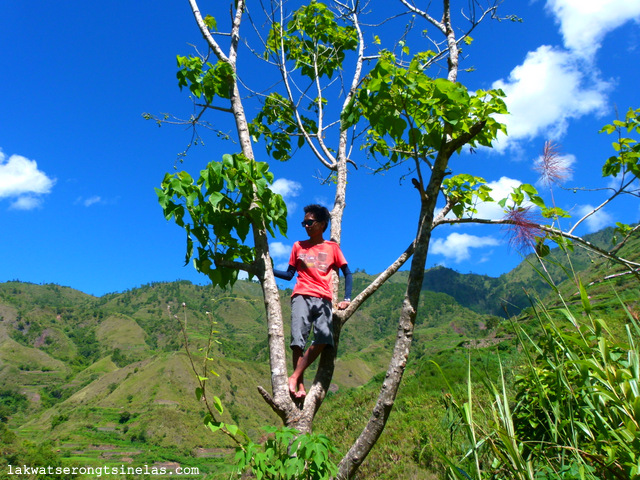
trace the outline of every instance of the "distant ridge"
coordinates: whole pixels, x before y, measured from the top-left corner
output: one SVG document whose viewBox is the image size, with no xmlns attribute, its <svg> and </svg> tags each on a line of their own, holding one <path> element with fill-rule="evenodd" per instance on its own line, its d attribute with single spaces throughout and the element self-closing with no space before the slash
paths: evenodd
<svg viewBox="0 0 640 480">
<path fill-rule="evenodd" d="M 225 418 L 242 426 L 255 440 L 264 435 L 259 426 L 278 421 L 256 391 L 256 385 L 270 387 L 265 317 L 260 285 L 249 281 L 239 281 L 231 292 L 185 282 L 157 282 L 122 292 L 96 297 L 56 284 L 38 285 L 15 281 L 0 284 L 0 418 L 6 418 L 8 428 L 24 438 L 50 442 L 66 461 L 152 462 L 158 460 L 192 462 L 205 468 L 218 469 L 232 449 L 225 436 L 213 435 L 202 427 L 203 408 L 194 395 L 195 379 L 185 351 L 181 325 L 187 321 L 189 348 L 202 362 L 200 350 L 207 343 L 212 325 L 217 332 L 207 377 L 211 377 L 212 394 L 219 396 L 225 408 Z M 423 388 L 441 388 L 435 362 L 446 367 L 451 381 L 462 381 L 466 373 L 465 360 L 471 352 L 483 359 L 478 368 L 496 368 L 496 349 L 504 359 L 515 363 L 517 354 L 505 315 L 519 314 L 530 305 L 528 295 L 543 297 L 552 289 L 536 270 L 540 269 L 530 255 L 515 269 L 499 277 L 460 273 L 445 267 L 434 267 L 425 273 L 405 391 L 419 399 Z M 397 320 L 406 286 L 407 272 L 398 272 L 360 309 L 342 330 L 337 365 L 328 401 L 333 407 L 347 401 L 364 402 L 375 388 L 362 388 L 382 381 L 397 330 Z M 573 269 L 586 285 L 619 268 L 577 247 L 568 259 L 560 249 L 552 250 L 545 267 L 568 301 L 575 301 L 576 285 L 566 277 Z M 591 289 L 595 310 L 610 312 L 618 301 L 611 296 L 614 289 L 634 311 L 640 311 L 638 286 L 631 277 L 622 277 Z M 620 252 L 636 262 L 640 256 L 640 240 L 634 239 Z M 354 273 L 354 295 L 361 291 L 374 277 L 363 272 Z M 611 245 L 612 228 L 588 237 L 599 246 Z M 288 289 L 281 292 L 284 318 L 289 318 Z"/>
</svg>

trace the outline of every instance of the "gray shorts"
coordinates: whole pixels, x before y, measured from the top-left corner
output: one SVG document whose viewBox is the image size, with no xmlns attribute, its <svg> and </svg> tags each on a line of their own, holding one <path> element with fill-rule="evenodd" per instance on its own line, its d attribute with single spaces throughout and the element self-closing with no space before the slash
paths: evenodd
<svg viewBox="0 0 640 480">
<path fill-rule="evenodd" d="M 327 299 L 303 295 L 294 295 L 291 301 L 291 347 L 299 347 L 304 349 L 312 326 L 313 325 L 314 337 L 313 344 L 325 344 L 333 346 L 332 302 Z"/>
</svg>

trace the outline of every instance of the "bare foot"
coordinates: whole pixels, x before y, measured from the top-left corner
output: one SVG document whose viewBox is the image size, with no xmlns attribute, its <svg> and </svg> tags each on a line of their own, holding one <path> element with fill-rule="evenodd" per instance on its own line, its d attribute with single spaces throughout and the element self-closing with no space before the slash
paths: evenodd
<svg viewBox="0 0 640 480">
<path fill-rule="evenodd" d="M 306 396 L 306 392 L 303 384 L 300 384 L 296 393 L 295 396 L 296 399 L 304 399 Z"/>
<path fill-rule="evenodd" d="M 296 391 L 297 383 L 297 379 L 292 377 L 289 377 L 288 382 L 289 389 L 291 396 L 292 396 L 296 397 L 297 395 Z"/>
</svg>

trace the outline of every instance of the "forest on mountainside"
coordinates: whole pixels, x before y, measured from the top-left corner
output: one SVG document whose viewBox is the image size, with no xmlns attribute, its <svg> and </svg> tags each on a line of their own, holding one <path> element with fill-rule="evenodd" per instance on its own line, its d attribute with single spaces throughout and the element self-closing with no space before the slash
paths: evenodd
<svg viewBox="0 0 640 480">
<path fill-rule="evenodd" d="M 224 419 L 238 425 L 257 441 L 266 436 L 261 427 L 276 420 L 253 386 L 269 382 L 264 316 L 258 285 L 248 281 L 238 282 L 230 292 L 185 282 L 157 283 L 96 298 L 60 285 L 35 285 L 16 281 L 0 284 L 0 414 L 5 464 L 47 460 L 60 465 L 109 463 L 192 465 L 212 474 L 228 471 L 234 445 L 225 436 L 207 431 L 202 425 L 203 409 L 193 394 L 196 384 L 186 353 L 182 327 L 186 322 L 189 351 L 196 357 L 208 340 L 210 325 L 215 322 L 216 336 L 212 367 L 218 375 L 210 385 L 225 406 Z M 432 445 L 447 444 L 446 409 L 443 400 L 449 384 L 464 391 L 470 361 L 475 370 L 473 382 L 481 383 L 481 373 L 496 379 L 502 366 L 511 389 L 524 361 L 514 327 L 514 321 L 533 338 L 540 333 L 540 325 L 531 317 L 532 309 L 512 301 L 523 287 L 528 295 L 554 301 L 549 283 L 530 281 L 538 275 L 532 258 L 526 258 L 516 269 L 498 278 L 464 274 L 440 267 L 427 271 L 415 336 L 415 354 L 388 429 L 358 478 L 431 478 L 444 468 Z M 350 442 L 335 431 L 346 424 L 363 420 L 353 413 L 368 410 L 382 378 L 395 333 L 394 321 L 403 289 L 401 277 L 388 282 L 344 330 L 332 389 L 320 413 L 317 430 L 331 433 L 342 442 Z M 638 282 L 628 276 L 588 286 L 594 313 L 607 317 L 615 334 L 622 336 L 625 319 L 618 297 L 636 314 L 640 310 Z M 586 286 L 616 270 L 608 263 L 577 248 L 568 258 L 556 249 L 546 267 L 560 280 L 563 271 L 573 267 Z M 581 304 L 571 279 L 559 285 L 568 304 Z M 590 240 L 603 245 L 612 240 L 612 228 L 593 235 Z M 355 274 L 354 292 L 370 281 L 368 273 Z M 637 239 L 626 247 L 634 256 L 640 251 Z M 516 316 L 495 315 L 506 305 Z M 284 299 L 291 293 L 284 289 L 281 294 Z"/>
</svg>

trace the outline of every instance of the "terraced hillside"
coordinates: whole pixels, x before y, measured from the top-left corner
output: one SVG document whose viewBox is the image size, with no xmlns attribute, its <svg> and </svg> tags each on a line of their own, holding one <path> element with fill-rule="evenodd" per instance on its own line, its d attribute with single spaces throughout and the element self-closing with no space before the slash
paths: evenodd
<svg viewBox="0 0 640 480">
<path fill-rule="evenodd" d="M 268 356 L 263 305 L 258 284 L 240 281 L 231 293 L 183 282 L 157 283 L 96 298 L 63 286 L 8 282 L 0 285 L 0 417 L 17 437 L 2 436 L 6 452 L 15 452 L 14 459 L 26 458 L 42 443 L 62 464 L 110 463 L 192 465 L 209 472 L 224 472 L 232 446 L 224 436 L 211 434 L 202 424 L 204 411 L 194 395 L 196 384 L 181 327 L 187 324 L 187 343 L 198 365 L 201 361 L 199 349 L 207 344 L 212 324 L 216 332 L 211 367 L 217 374 L 209 385 L 225 406 L 225 419 L 241 426 L 255 441 L 265 434 L 259 427 L 279 422 L 255 390 L 258 384 L 269 388 Z M 386 436 L 390 442 L 419 442 L 424 432 L 414 420 L 439 407 L 433 393 L 443 388 L 434 361 L 454 380 L 464 377 L 466 359 L 473 350 L 478 369 L 497 369 L 496 352 L 507 362 L 518 362 L 513 333 L 503 315 L 505 298 L 512 311 L 520 312 L 526 305 L 513 302 L 523 292 L 542 297 L 553 289 L 536 272 L 530 258 L 519 267 L 497 279 L 463 274 L 438 267 L 427 272 L 417 321 L 412 358 L 405 384 Z M 361 421 L 355 413 L 362 410 L 364 416 L 391 355 L 406 273 L 399 272 L 343 328 L 338 362 L 330 395 L 319 418 L 319 427 L 329 432 L 342 421 Z M 620 296 L 634 312 L 639 311 L 637 282 L 628 276 L 596 283 L 618 267 L 582 252 L 573 252 L 570 265 L 562 253 L 555 251 L 549 268 L 558 280 L 572 268 L 579 272 L 584 284 L 596 282 L 591 288 L 595 310 L 614 314 Z M 567 280 L 559 286 L 566 299 L 577 302 L 575 284 Z M 374 277 L 358 271 L 353 282 L 355 295 Z M 372 469 L 392 450 L 384 441 L 371 459 Z M 420 463 L 409 458 L 396 463 L 419 477 Z M 637 240 L 626 247 L 626 256 L 638 259 L 640 248 Z M 603 232 L 593 239 L 605 245 L 612 233 Z M 288 318 L 288 291 L 282 291 L 284 314 Z M 408 424 L 404 416 L 410 411 L 413 419 Z"/>
</svg>

